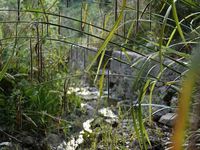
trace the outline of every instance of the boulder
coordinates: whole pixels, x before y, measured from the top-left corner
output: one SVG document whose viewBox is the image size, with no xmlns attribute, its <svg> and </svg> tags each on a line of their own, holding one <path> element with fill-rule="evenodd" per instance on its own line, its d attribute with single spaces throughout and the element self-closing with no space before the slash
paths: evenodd
<svg viewBox="0 0 200 150">
<path fill-rule="evenodd" d="M 107 57 L 107 55 L 106 55 L 104 60 L 107 61 L 111 54 L 113 59 L 112 59 L 109 64 L 107 68 L 110 72 L 109 77 L 110 97 L 113 97 L 125 99 L 133 99 L 134 95 L 133 87 L 134 79 L 137 79 L 136 78 L 138 74 L 141 70 L 141 68 L 145 63 L 147 59 L 144 57 L 134 52 L 128 52 L 127 50 L 126 54 L 120 50 L 111 50 L 105 52 L 109 52 Z M 83 71 L 91 62 L 96 54 L 98 50 L 98 49 L 94 48 L 90 48 L 90 50 L 76 46 L 72 46 L 71 50 L 70 51 L 70 56 L 69 67 L 74 71 L 78 70 Z M 177 63 L 174 61 L 167 58 L 165 58 L 163 62 L 165 62 L 163 63 L 171 68 L 163 67 L 164 70 L 160 78 L 162 82 L 158 82 L 156 87 L 162 87 L 164 82 L 165 83 L 170 81 L 174 81 L 181 78 L 181 74 L 177 73 L 178 72 L 182 73 L 183 72 L 187 70 L 187 68 L 179 63 Z M 149 62 L 146 63 L 145 68 L 141 74 L 141 77 L 140 82 L 138 85 L 140 89 L 140 87 L 145 79 L 148 73 L 150 78 L 155 77 L 157 77 L 160 71 L 160 63 L 158 62 L 153 61 L 149 58 Z M 157 94 L 161 93 L 162 88 L 156 88 L 153 92 Z M 98 64 L 98 58 L 96 64 L 96 65 L 93 66 L 97 68 Z M 165 89 L 169 89 L 167 85 Z M 127 57 L 128 54 L 129 60 Z M 106 62 L 102 62 L 103 64 Z M 158 57 L 157 60 L 159 60 Z M 107 78 L 104 79 L 107 80 Z M 125 63 L 122 62 L 127 62 Z"/>
<path fill-rule="evenodd" d="M 159 123 L 161 123 L 170 127 L 172 127 L 174 125 L 174 121 L 175 121 L 177 115 L 174 113 L 168 113 L 166 114 L 160 117 L 162 118 L 159 119 Z"/>
</svg>

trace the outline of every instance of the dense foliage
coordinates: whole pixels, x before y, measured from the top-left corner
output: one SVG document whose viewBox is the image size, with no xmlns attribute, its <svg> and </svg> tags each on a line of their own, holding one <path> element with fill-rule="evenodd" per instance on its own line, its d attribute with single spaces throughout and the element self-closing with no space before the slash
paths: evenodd
<svg viewBox="0 0 200 150">
<path fill-rule="evenodd" d="M 105 76 L 107 67 L 110 61 L 114 59 L 127 65 L 136 73 L 132 80 L 133 85 L 131 91 L 137 100 L 138 107 L 133 107 L 133 102 L 129 102 L 130 110 L 124 110 L 133 120 L 133 128 L 141 149 L 147 149 L 147 145 L 151 143 L 144 125 L 144 118 L 141 103 L 144 102 L 149 105 L 149 121 L 151 126 L 152 118 L 152 110 L 151 106 L 154 96 L 159 100 L 164 97 L 155 91 L 161 87 L 165 87 L 168 91 L 172 91 L 178 95 L 181 90 L 182 79 L 191 66 L 191 55 L 197 45 L 199 41 L 200 23 L 200 2 L 197 0 L 165 0 L 159 1 L 153 0 L 139 0 L 135 1 L 117 0 L 113 1 L 107 0 L 40 0 L 36 1 L 28 0 L 0 0 L 0 83 L 0 127 L 11 133 L 17 130 L 23 130 L 31 132 L 41 132 L 45 135 L 48 132 L 55 132 L 58 130 L 64 134 L 69 136 L 73 130 L 70 130 L 74 124 L 76 116 L 85 115 L 81 107 L 81 98 L 77 96 L 75 92 L 70 92 L 69 87 L 79 87 L 87 75 L 90 85 L 98 87 L 101 98 L 106 83 Z M 90 59 L 90 63 L 81 71 L 70 66 L 71 51 L 75 46 L 87 49 L 98 49 L 97 54 Z M 97 131 L 89 137 L 85 135 L 91 144 L 90 146 L 96 148 L 99 127 Z M 121 51 L 126 57 L 125 61 L 112 57 L 112 53 L 117 50 Z M 111 136 L 112 132 L 106 125 L 102 125 L 102 128 L 109 129 L 110 132 L 102 134 L 102 145 L 110 145 L 106 141 L 105 136 Z M 134 53 L 141 57 L 133 62 L 128 53 Z M 165 80 L 168 75 L 176 74 L 177 78 L 172 80 Z M 109 142 L 117 147 L 119 142 L 122 137 L 120 135 L 118 140 Z M 103 75 L 99 78 L 100 71 Z M 157 71 L 152 71 L 155 67 Z"/>
</svg>

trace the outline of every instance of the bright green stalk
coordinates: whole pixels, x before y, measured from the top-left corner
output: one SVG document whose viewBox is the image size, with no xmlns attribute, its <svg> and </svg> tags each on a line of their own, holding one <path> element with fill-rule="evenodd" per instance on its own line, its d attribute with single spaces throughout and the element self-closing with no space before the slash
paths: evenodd
<svg viewBox="0 0 200 150">
<path fill-rule="evenodd" d="M 172 0 L 172 9 L 174 20 L 175 20 L 178 31 L 181 37 L 183 42 L 186 44 L 186 41 L 182 30 L 180 25 L 177 13 L 176 9 L 176 5 L 175 4 L 176 0 Z"/>
<path fill-rule="evenodd" d="M 87 67 L 86 71 L 88 72 L 94 64 L 99 56 L 101 55 L 100 61 L 98 66 L 97 73 L 96 77 L 95 78 L 94 82 L 96 82 L 98 74 L 100 70 L 101 65 L 103 60 L 106 49 L 106 47 L 107 45 L 114 35 L 115 32 L 120 23 L 123 18 L 123 15 L 126 4 L 126 0 L 123 0 L 122 8 L 119 16 L 117 20 L 109 33 L 104 42 L 99 49 L 98 52 L 93 60 L 92 60 L 91 64 Z"/>
</svg>

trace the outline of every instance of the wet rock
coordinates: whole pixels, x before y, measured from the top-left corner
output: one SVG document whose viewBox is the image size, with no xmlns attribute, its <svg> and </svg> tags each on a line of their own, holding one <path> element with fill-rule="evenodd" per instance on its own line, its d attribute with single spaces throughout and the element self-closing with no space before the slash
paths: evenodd
<svg viewBox="0 0 200 150">
<path fill-rule="evenodd" d="M 76 150 L 78 146 L 84 142 L 83 135 L 85 132 L 83 131 L 82 130 L 79 134 L 78 138 L 76 140 L 73 136 L 69 142 L 67 142 L 67 144 L 65 145 L 65 149 L 62 150 Z"/>
<path fill-rule="evenodd" d="M 159 119 L 159 123 L 161 123 L 170 127 L 172 127 L 174 125 L 174 121 L 175 121 L 177 115 L 174 113 L 168 113 L 164 115 Z"/>
<path fill-rule="evenodd" d="M 73 137 L 73 135 L 67 143 L 63 141 L 59 146 L 58 144 L 57 150 L 73 150 L 78 149 L 76 148 L 84 142 L 84 140 L 83 136 L 86 132 L 88 133 L 92 133 L 91 124 L 94 120 L 95 119 L 90 119 L 86 121 L 83 124 L 83 129 L 85 130 L 80 131 L 78 135 L 79 136 Z"/>
<path fill-rule="evenodd" d="M 1 143 L 0 144 L 0 149 L 3 147 L 12 147 L 12 143 L 10 142 L 3 142 Z"/>
<path fill-rule="evenodd" d="M 90 130 L 91 124 L 94 120 L 95 119 L 90 119 L 86 121 L 83 123 L 83 126 L 84 130 L 88 132 L 88 133 L 92 133 L 92 132 L 91 128 Z"/>
<path fill-rule="evenodd" d="M 22 145 L 18 143 L 7 142 L 3 142 L 1 143 L 0 144 L 0 150 L 27 150 L 27 149 L 23 147 L 22 149 Z"/>
<path fill-rule="evenodd" d="M 92 93 L 85 95 L 81 95 L 83 94 L 77 95 L 79 96 L 84 100 L 89 101 L 98 99 L 99 96 L 98 95 L 95 91 L 94 93 Z"/>
<path fill-rule="evenodd" d="M 164 115 L 168 113 L 170 113 L 171 109 L 166 108 L 162 108 L 158 109 L 157 107 L 152 107 L 153 115 L 152 113 L 153 118 L 152 116 L 153 120 L 153 121 L 158 122 L 160 118 Z"/>
<path fill-rule="evenodd" d="M 99 93 L 98 89 L 97 89 L 94 87 L 85 87 L 79 88 L 69 87 L 68 95 L 69 94 L 74 93 L 82 99 L 86 101 L 90 101 L 99 99 L 100 94 Z M 109 92 L 105 91 L 103 93 L 104 96 L 102 96 L 102 98 L 105 97 L 105 95 L 109 94 L 107 93 Z"/>
<path fill-rule="evenodd" d="M 57 148 L 57 150 L 67 150 L 67 145 L 65 141 L 63 141 Z"/>
<path fill-rule="evenodd" d="M 75 138 L 73 138 L 67 143 L 66 150 L 75 150 L 78 145 L 77 146 Z"/>
<path fill-rule="evenodd" d="M 109 124 L 113 127 L 117 127 L 119 123 L 118 116 L 114 114 L 114 112 L 109 108 L 103 108 L 99 110 L 98 113 L 105 118 L 104 121 Z"/>
<path fill-rule="evenodd" d="M 113 111 L 109 108 L 103 108 L 99 110 L 98 109 L 98 113 L 104 117 L 109 118 L 116 118 L 114 119 L 118 118 L 117 115 L 115 115 Z"/>
</svg>

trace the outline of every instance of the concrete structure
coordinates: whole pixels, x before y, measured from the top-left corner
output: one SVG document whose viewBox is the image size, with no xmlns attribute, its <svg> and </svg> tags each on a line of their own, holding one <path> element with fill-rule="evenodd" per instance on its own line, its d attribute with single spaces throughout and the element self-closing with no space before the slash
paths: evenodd
<svg viewBox="0 0 200 150">
<path fill-rule="evenodd" d="M 107 66 L 107 70 L 109 70 L 109 83 L 110 97 L 112 97 L 118 99 L 132 99 L 136 91 L 133 91 L 133 84 L 138 74 L 142 74 L 139 76 L 141 76 L 140 80 L 137 85 L 138 87 L 143 85 L 142 81 L 143 82 L 147 76 L 152 79 L 152 81 L 156 79 L 152 77 L 158 77 L 158 76 L 160 69 L 160 63 L 158 63 L 154 61 L 149 60 L 149 62 L 145 64 L 146 59 L 143 57 L 133 52 L 128 52 L 125 54 L 121 51 L 112 51 L 112 53 L 108 52 L 105 54 L 107 54 L 105 60 L 106 60 L 110 57 L 114 58 L 110 61 L 110 64 L 108 68 Z M 81 47 L 76 46 L 72 46 L 70 53 L 70 68 L 73 68 L 73 70 L 78 70 L 83 71 L 91 62 L 94 58 L 97 52 L 97 49 L 91 48 L 89 49 Z M 158 94 L 159 93 L 166 92 L 166 89 L 165 82 L 173 81 L 179 79 L 180 79 L 180 74 L 177 73 L 172 70 L 169 69 L 164 67 L 164 71 L 160 79 L 164 82 L 159 82 L 157 83 L 158 89 L 156 89 Z M 174 63 L 174 61 L 167 59 L 164 62 L 165 65 L 168 65 L 176 71 L 179 72 L 183 72 L 187 69 L 186 68 L 177 63 Z M 97 67 L 98 62 L 96 62 L 96 67 L 94 64 L 94 68 Z M 106 76 L 108 75 L 108 71 L 106 71 Z M 127 59 L 127 55 L 129 56 L 129 60 Z"/>
</svg>

